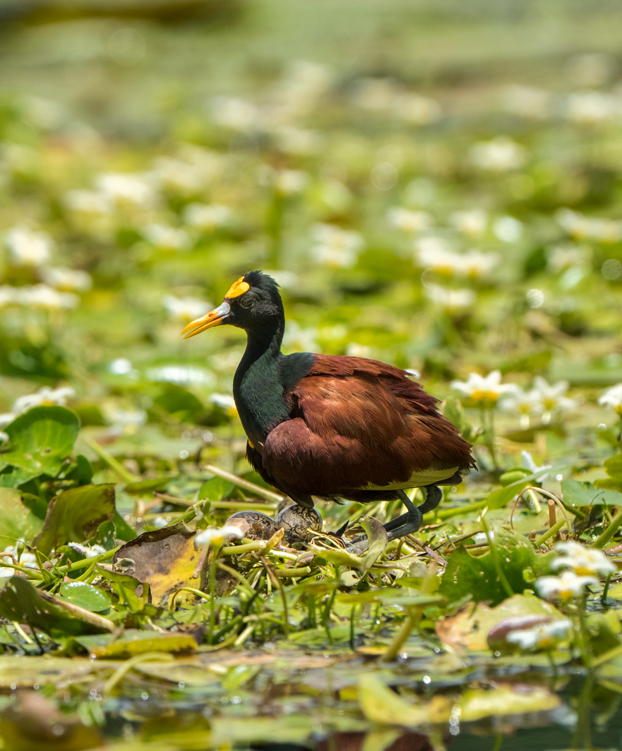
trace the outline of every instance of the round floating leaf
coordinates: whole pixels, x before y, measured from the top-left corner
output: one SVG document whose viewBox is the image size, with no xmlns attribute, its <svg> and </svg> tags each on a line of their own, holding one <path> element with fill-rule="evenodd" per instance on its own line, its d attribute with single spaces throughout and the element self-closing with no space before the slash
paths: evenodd
<svg viewBox="0 0 622 751">
<path fill-rule="evenodd" d="M 0 469 L 10 466 L 17 467 L 21 476 L 20 483 L 41 475 L 55 476 L 61 468 L 64 460 L 71 454 L 80 426 L 78 416 L 72 411 L 60 406 L 41 406 L 32 409 L 17 418 L 3 429 L 9 437 L 6 449 L 0 456 Z"/>
<path fill-rule="evenodd" d="M 97 613 L 109 610 L 111 603 L 109 596 L 103 591 L 95 587 L 84 582 L 76 582 L 64 582 L 60 588 L 59 593 L 61 598 L 89 611 Z"/>
</svg>

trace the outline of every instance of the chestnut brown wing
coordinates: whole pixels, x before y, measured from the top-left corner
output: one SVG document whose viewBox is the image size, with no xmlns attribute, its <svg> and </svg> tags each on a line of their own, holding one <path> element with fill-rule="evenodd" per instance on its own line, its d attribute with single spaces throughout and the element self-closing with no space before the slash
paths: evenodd
<svg viewBox="0 0 622 751">
<path fill-rule="evenodd" d="M 441 482 L 471 464 L 470 445 L 459 437 L 455 428 L 436 411 L 434 398 L 428 395 L 402 371 L 379 362 L 358 358 L 317 356 L 313 369 L 292 389 L 292 418 L 274 428 L 269 434 L 262 449 L 262 464 L 265 471 L 285 487 L 301 494 L 324 496 L 343 495 L 362 489 L 382 489 L 415 487 Z"/>
</svg>

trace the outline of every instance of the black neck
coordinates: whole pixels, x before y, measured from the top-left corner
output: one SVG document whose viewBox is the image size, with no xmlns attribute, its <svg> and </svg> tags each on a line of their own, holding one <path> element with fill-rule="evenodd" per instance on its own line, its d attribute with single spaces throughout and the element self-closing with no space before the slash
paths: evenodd
<svg viewBox="0 0 622 751">
<path fill-rule="evenodd" d="M 238 412 L 247 436 L 254 445 L 261 445 L 265 439 L 269 430 L 288 416 L 288 408 L 283 395 L 279 365 L 283 357 L 280 350 L 284 332 L 284 318 L 266 321 L 261 330 L 247 330 L 247 346 L 243 357 L 235 373 L 233 388 L 233 392 Z"/>
</svg>

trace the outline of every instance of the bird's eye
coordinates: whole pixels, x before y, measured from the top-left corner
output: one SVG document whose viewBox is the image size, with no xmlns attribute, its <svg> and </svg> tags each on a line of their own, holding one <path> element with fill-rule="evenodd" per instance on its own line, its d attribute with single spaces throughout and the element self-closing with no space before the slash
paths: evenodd
<svg viewBox="0 0 622 751">
<path fill-rule="evenodd" d="M 247 309 L 251 307 L 252 305 L 252 299 L 249 297 L 244 297 L 239 301 L 239 305 L 243 308 Z"/>
</svg>

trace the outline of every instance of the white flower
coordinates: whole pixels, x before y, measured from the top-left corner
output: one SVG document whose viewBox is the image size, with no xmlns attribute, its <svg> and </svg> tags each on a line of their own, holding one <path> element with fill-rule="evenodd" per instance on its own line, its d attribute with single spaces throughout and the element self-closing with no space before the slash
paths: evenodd
<svg viewBox="0 0 622 751">
<path fill-rule="evenodd" d="M 571 541 L 556 543 L 555 548 L 556 552 L 564 555 L 558 558 L 552 563 L 553 570 L 566 567 L 571 569 L 576 575 L 583 576 L 592 576 L 598 574 L 604 576 L 617 572 L 617 567 L 607 556 L 602 550 L 591 548 L 587 548 L 577 542 Z"/>
<path fill-rule="evenodd" d="M 98 176 L 96 183 L 97 189 L 114 205 L 121 209 L 146 208 L 152 207 L 156 201 L 156 195 L 152 184 L 145 175 L 124 173 L 105 173 Z"/>
<path fill-rule="evenodd" d="M 56 389 L 52 389 L 44 385 L 40 390 L 33 394 L 22 396 L 15 401 L 12 408 L 15 415 L 21 414 L 34 407 L 41 406 L 49 406 L 53 405 L 62 406 L 66 406 L 67 400 L 75 396 L 75 391 L 70 387 L 63 387 Z"/>
<path fill-rule="evenodd" d="M 349 268 L 354 265 L 363 246 L 363 239 L 359 233 L 348 230 L 344 230 L 337 226 L 328 224 L 316 224 L 313 229 L 313 235 L 315 243 L 311 249 L 311 254 L 314 260 L 321 264 L 330 268 Z"/>
<path fill-rule="evenodd" d="M 35 569 L 39 568 L 37 561 L 36 555 L 30 552 L 19 543 L 23 542 L 20 538 L 20 542 L 6 547 L 4 552 L 10 554 L 22 566 L 28 568 Z M 2 576 L 11 576 L 12 574 L 1 573 Z M 21 553 L 18 554 L 18 549 L 21 548 Z"/>
<path fill-rule="evenodd" d="M 102 192 L 77 189 L 72 190 L 65 194 L 64 198 L 64 202 L 67 209 L 83 216 L 87 219 L 100 219 L 108 217 L 111 213 L 112 207 L 112 203 L 110 197 Z"/>
<path fill-rule="evenodd" d="M 398 229 L 408 233 L 416 233 L 430 228 L 432 224 L 432 216 L 426 212 L 412 210 L 401 207 L 392 207 L 387 214 L 387 219 L 390 224 Z"/>
<path fill-rule="evenodd" d="M 168 519 L 158 515 L 152 522 L 152 526 L 156 528 L 156 529 L 160 529 L 164 527 L 169 523 L 170 519 L 170 516 Z"/>
<path fill-rule="evenodd" d="M 76 294 L 65 292 L 61 292 L 45 284 L 39 284 L 37 285 L 20 287 L 14 289 L 14 302 L 20 306 L 51 310 L 75 309 L 80 303 L 80 299 Z"/>
<path fill-rule="evenodd" d="M 238 414 L 234 398 L 227 394 L 212 393 L 209 398 L 209 401 L 215 404 L 225 411 L 229 416 L 234 417 Z"/>
<path fill-rule="evenodd" d="M 602 406 L 605 406 L 614 409 L 620 418 L 622 418 L 622 383 L 620 383 L 610 388 L 598 399 L 598 403 Z"/>
<path fill-rule="evenodd" d="M 555 214 L 556 220 L 562 229 L 572 236 L 578 238 L 584 238 L 590 236 L 590 220 L 582 214 L 573 210 L 566 208 L 560 208 Z"/>
<path fill-rule="evenodd" d="M 473 248 L 461 256 L 460 271 L 470 278 L 478 278 L 486 275 L 499 263 L 500 259 L 499 254 L 493 252 L 489 253 L 485 253 Z"/>
<path fill-rule="evenodd" d="M 299 194 L 305 189 L 309 181 L 309 176 L 305 171 L 284 169 L 275 172 L 273 176 L 273 183 L 277 192 L 284 196 L 291 196 Z"/>
<path fill-rule="evenodd" d="M 530 87 L 514 85 L 508 88 L 504 97 L 504 103 L 506 110 L 514 114 L 527 118 L 537 120 L 545 120 L 549 114 L 551 106 L 551 96 L 547 91 Z"/>
<path fill-rule="evenodd" d="M 122 409 L 110 403 L 103 406 L 102 411 L 108 424 L 125 432 L 131 434 L 136 432 L 138 428 L 147 422 L 147 414 L 144 410 L 136 409 Z"/>
<path fill-rule="evenodd" d="M 534 475 L 537 475 L 537 481 L 542 482 L 549 476 L 545 471 L 552 468 L 552 465 L 544 465 L 538 466 L 529 452 L 525 451 L 521 451 L 522 463 L 523 467 L 528 470 Z"/>
<path fill-rule="evenodd" d="M 591 258 L 591 248 L 584 246 L 566 245 L 550 248 L 547 252 L 547 268 L 554 273 L 558 273 L 571 268 L 587 266 L 590 262 Z"/>
<path fill-rule="evenodd" d="M 45 268 L 41 270 L 41 275 L 45 283 L 60 290 L 71 291 L 85 291 L 90 289 L 92 285 L 92 277 L 85 271 L 66 268 L 57 268 Z"/>
<path fill-rule="evenodd" d="M 434 99 L 413 93 L 405 92 L 395 97 L 392 108 L 395 115 L 404 121 L 419 126 L 424 126 L 437 121 L 441 118 L 442 113 L 442 109 L 439 103 Z"/>
<path fill-rule="evenodd" d="M 230 207 L 217 204 L 206 205 L 208 204 L 193 203 L 186 207 L 184 214 L 184 219 L 187 223 L 204 231 L 212 231 L 219 228 L 228 226 L 231 222 L 233 213 Z"/>
<path fill-rule="evenodd" d="M 587 217 L 580 213 L 566 208 L 562 208 L 557 211 L 555 216 L 558 223 L 568 234 L 577 239 L 590 238 L 602 243 L 614 243 L 622 239 L 622 222 L 608 219 Z"/>
<path fill-rule="evenodd" d="M 185 230 L 166 225 L 153 223 L 143 228 L 142 233 L 145 238 L 153 245 L 158 248 L 164 250 L 186 251 L 190 249 L 192 243 L 189 235 Z"/>
<path fill-rule="evenodd" d="M 460 392 L 479 405 L 486 407 L 494 406 L 499 399 L 510 393 L 514 393 L 516 386 L 513 384 L 501 384 L 501 375 L 500 371 L 496 370 L 484 377 L 476 373 L 470 373 L 466 382 L 456 381 L 451 381 L 450 387 Z"/>
<path fill-rule="evenodd" d="M 577 576 L 573 571 L 566 571 L 560 576 L 547 576 L 536 579 L 535 586 L 538 593 L 543 599 L 559 599 L 563 601 L 581 595 L 586 586 L 598 584 L 598 580 L 593 576 Z"/>
<path fill-rule="evenodd" d="M 568 634 L 572 629 L 572 621 L 568 619 L 557 619 L 552 622 L 539 625 L 529 629 L 517 629 L 509 632 L 506 637 L 507 642 L 517 644 L 522 650 L 545 649 L 551 649 L 559 642 L 567 638 Z"/>
<path fill-rule="evenodd" d="M 459 273 L 462 269 L 462 256 L 451 249 L 448 242 L 443 238 L 435 236 L 421 237 L 416 244 L 416 253 L 415 258 L 418 264 L 437 273 L 450 276 Z"/>
<path fill-rule="evenodd" d="M 451 313 L 457 313 L 473 307 L 476 301 L 477 297 L 476 293 L 472 290 L 468 289 L 452 289 L 429 283 L 424 288 L 424 292 L 425 296 L 438 306 Z"/>
<path fill-rule="evenodd" d="M 154 162 L 151 177 L 162 187 L 170 192 L 185 195 L 190 195 L 199 192 L 205 183 L 204 173 L 198 165 L 190 164 L 184 161 L 170 157 L 159 157 Z"/>
<path fill-rule="evenodd" d="M 240 131 L 245 131 L 250 130 L 257 126 L 259 122 L 259 112 L 257 107 L 252 103 L 240 98 L 220 96 L 214 98 L 210 103 L 210 111 L 212 119 L 219 126 L 233 130 Z"/>
<path fill-rule="evenodd" d="M 500 216 L 493 222 L 492 229 L 494 235 L 503 242 L 511 244 L 519 241 L 523 233 L 523 223 L 511 216 Z"/>
<path fill-rule="evenodd" d="M 93 558 L 106 553 L 107 551 L 103 546 L 99 545 L 88 546 L 73 542 L 69 542 L 68 545 L 70 547 L 76 552 L 88 558 Z"/>
<path fill-rule="evenodd" d="M 619 116 L 620 108 L 618 100 L 614 95 L 599 91 L 577 92 L 568 96 L 566 107 L 567 118 L 572 122 L 584 126 L 593 126 L 610 122 Z"/>
<path fill-rule="evenodd" d="M 373 350 L 370 346 L 361 344 L 356 342 L 349 342 L 346 348 L 346 355 L 356 357 L 369 358 L 373 356 Z"/>
<path fill-rule="evenodd" d="M 273 131 L 273 135 L 280 150 L 286 153 L 303 156 L 314 154 L 322 147 L 322 138 L 315 132 L 295 127 L 281 127 Z"/>
<path fill-rule="evenodd" d="M 507 137 L 500 136 L 490 141 L 477 143 L 471 148 L 470 155 L 471 162 L 477 167 L 483 170 L 498 173 L 505 172 L 520 168 L 525 163 L 526 151 L 523 147 Z"/>
<path fill-rule="evenodd" d="M 558 410 L 563 411 L 576 408 L 577 404 L 575 400 L 563 396 L 569 387 L 568 381 L 560 381 L 551 385 L 541 376 L 534 377 L 534 387 L 533 391 L 541 403 L 545 416 L 550 415 L 553 411 Z"/>
<path fill-rule="evenodd" d="M 482 209 L 471 209 L 469 210 L 457 211 L 451 214 L 449 218 L 450 223 L 460 232 L 465 235 L 472 237 L 476 237 L 485 233 L 488 223 L 488 213 Z"/>
<path fill-rule="evenodd" d="M 212 307 L 211 303 L 195 298 L 188 297 L 184 298 L 178 298 L 172 295 L 163 295 L 162 302 L 172 319 L 184 322 L 189 322 L 206 314 Z"/>
<path fill-rule="evenodd" d="M 238 527 L 231 525 L 226 525 L 221 528 L 213 528 L 207 529 L 195 535 L 195 547 L 204 546 L 220 547 L 226 542 L 232 539 L 241 539 L 244 535 Z"/>
<path fill-rule="evenodd" d="M 52 240 L 50 236 L 45 233 L 39 232 L 34 232 L 25 227 L 15 227 L 8 231 L 5 237 L 5 241 L 12 261 L 15 265 L 36 267 L 44 265 L 50 261 L 52 246 Z"/>
<path fill-rule="evenodd" d="M 214 387 L 215 383 L 215 376 L 210 372 L 203 368 L 194 366 L 172 365 L 166 365 L 156 368 L 151 368 L 146 371 L 146 377 L 150 380 L 156 382 L 164 382 L 175 383 L 179 385 L 186 385 L 190 384 Z"/>
<path fill-rule="evenodd" d="M 516 384 L 513 391 L 508 393 L 507 398 L 504 399 L 501 406 L 506 411 L 517 412 L 521 417 L 521 424 L 527 427 L 529 423 L 529 415 L 536 414 L 542 412 L 542 403 L 538 393 L 534 390 L 526 391 Z"/>
<path fill-rule="evenodd" d="M 284 346 L 291 350 L 306 352 L 317 352 L 318 346 L 316 338 L 317 334 L 317 330 L 311 327 L 303 329 L 295 320 L 290 320 L 287 324 L 283 340 Z"/>
</svg>

